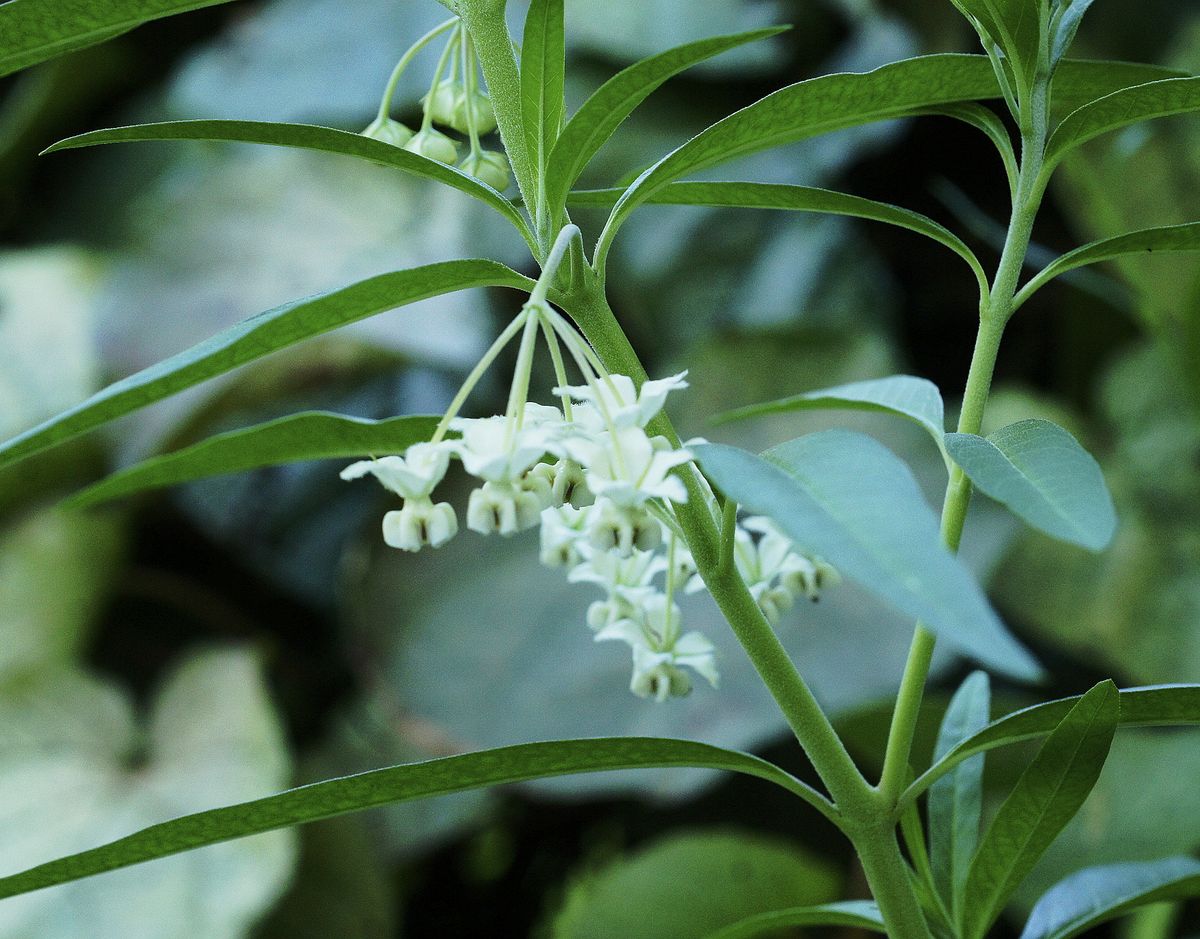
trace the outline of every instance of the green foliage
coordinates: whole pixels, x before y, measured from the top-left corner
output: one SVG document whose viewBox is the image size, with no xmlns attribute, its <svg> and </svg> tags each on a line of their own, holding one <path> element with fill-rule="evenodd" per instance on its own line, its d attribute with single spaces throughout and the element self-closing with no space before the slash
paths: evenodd
<svg viewBox="0 0 1200 939">
<path fill-rule="evenodd" d="M 1048 421 L 1033 419 L 1006 426 L 985 438 L 970 434 L 948 434 L 945 441 L 949 454 L 983 493 L 1007 506 L 1029 524 L 1057 538 L 1098 552 L 1110 543 L 1116 528 L 1116 514 L 1099 466 L 1069 432 Z"/>
<path fill-rule="evenodd" d="M 11 463 L 277 350 L 387 310 L 433 296 L 478 286 L 503 286 L 519 289 L 529 284 L 528 280 L 500 263 L 481 260 L 453 261 L 382 275 L 318 297 L 286 304 L 251 318 L 187 350 L 105 388 L 83 402 L 0 446 L 0 466 Z"/>
<path fill-rule="evenodd" d="M 560 130 L 565 108 L 564 88 L 565 82 L 565 48 L 563 0 L 533 0 L 526 18 L 524 37 L 521 48 L 520 73 L 523 123 L 527 150 L 537 167 L 541 179 Z"/>
<path fill-rule="evenodd" d="M 768 515 L 793 539 L 833 563 L 840 571 L 889 604 L 924 623 L 957 650 L 1013 676 L 1032 680 L 1040 673 L 1036 662 L 1005 630 L 965 566 L 942 546 L 935 520 L 907 467 L 885 448 L 867 436 L 843 431 L 828 431 L 800 438 L 767 451 L 762 457 L 719 444 L 695 447 L 701 466 L 724 494 L 752 512 Z"/>
<path fill-rule="evenodd" d="M 655 55 L 628 67 L 607 81 L 590 96 L 564 126 L 549 156 L 544 177 L 545 196 L 551 212 L 560 211 L 567 201 L 570 188 L 603 145 L 640 103 L 671 77 L 717 55 L 745 44 L 779 34 L 781 28 L 769 28 L 695 41 Z"/>
<path fill-rule="evenodd" d="M 229 0 L 78 0 L 66 6 L 56 0 L 11 0 L 0 8 L 0 77 L 54 57 L 110 39 L 151 20 L 223 3 Z"/>
<path fill-rule="evenodd" d="M 832 899 L 838 893 L 840 877 L 828 864 L 785 842 L 734 832 L 698 832 L 671 836 L 593 873 L 586 873 L 571 886 L 550 931 L 553 939 L 656 939 L 666 934 L 683 939 L 707 939 L 716 935 L 752 935 L 738 925 L 746 918 L 788 906 L 808 906 Z"/>
<path fill-rule="evenodd" d="M 439 182 L 470 195 L 493 208 L 512 223 L 528 240 L 526 223 L 509 201 L 489 186 L 451 166 L 375 139 L 346 131 L 312 125 L 243 121 L 194 120 L 129 126 L 93 131 L 60 141 L 47 149 L 46 154 L 68 149 L 126 142 L 201 140 L 252 143 L 317 151 L 353 157 Z"/>
<path fill-rule="evenodd" d="M 812 409 L 842 409 L 894 414 L 913 421 L 927 431 L 941 449 L 945 435 L 944 407 L 940 393 L 934 383 L 912 376 L 896 375 L 880 379 L 872 379 L 805 393 L 741 408 L 721 416 L 719 421 L 737 420 L 769 414 Z"/>
<path fill-rule="evenodd" d="M 1142 906 L 1162 901 L 1186 899 L 1200 895 L 1200 863 L 1189 857 L 1171 857 L 1156 861 L 1088 867 L 1067 877 L 1044 894 L 1030 914 L 1020 939 L 1068 939 Z"/>
<path fill-rule="evenodd" d="M 771 781 L 815 805 L 825 805 L 823 797 L 772 764 L 753 756 L 689 741 L 628 737 L 525 744 L 383 769 L 317 783 L 253 801 L 197 813 L 166 821 L 105 845 L 0 878 L 0 897 L 10 897 L 197 848 L 381 805 L 469 789 L 549 776 L 646 767 L 708 767 L 743 773 Z"/>
<path fill-rule="evenodd" d="M 927 805 L 929 840 L 929 859 L 935 888 L 944 899 L 952 918 L 961 906 L 961 892 L 979 842 L 982 808 L 984 757 L 980 754 L 958 764 L 956 768 L 935 781 L 929 789 Z M 990 719 L 990 687 L 986 673 L 973 672 L 960 686 L 951 700 L 940 728 L 934 754 L 934 762 L 940 760 L 953 748 L 985 727 Z"/>
<path fill-rule="evenodd" d="M 842 901 L 810 907 L 787 909 L 756 915 L 713 933 L 708 939 L 742 939 L 773 934 L 777 930 L 806 926 L 842 926 L 855 927 L 873 932 L 886 933 L 885 925 L 876 905 L 870 901 Z"/>
<path fill-rule="evenodd" d="M 1052 841 L 1077 811 L 1095 784 L 1108 753 L 1119 718 L 1119 694 L 1112 682 L 1102 682 L 1082 697 L 1054 729 L 999 810 L 980 843 L 964 884 L 959 919 L 963 935 L 975 939 L 984 936 L 1014 891 Z"/>
<path fill-rule="evenodd" d="M 438 422 L 438 417 L 408 416 L 376 421 L 321 412 L 305 412 L 212 437 L 179 451 L 155 457 L 124 470 L 79 492 L 68 503 L 82 508 L 150 489 L 170 486 L 218 475 L 301 461 L 403 452 L 409 445 L 431 438 Z"/>
<path fill-rule="evenodd" d="M 936 779 L 970 757 L 994 748 L 1040 737 L 1052 732 L 1082 699 L 1078 697 L 1069 697 L 1023 708 L 995 721 L 942 756 L 908 788 L 902 801 L 906 802 L 927 788 Z M 1200 684 L 1189 685 L 1179 684 L 1126 689 L 1120 692 L 1119 723 L 1123 726 L 1168 726 L 1200 723 Z"/>
</svg>

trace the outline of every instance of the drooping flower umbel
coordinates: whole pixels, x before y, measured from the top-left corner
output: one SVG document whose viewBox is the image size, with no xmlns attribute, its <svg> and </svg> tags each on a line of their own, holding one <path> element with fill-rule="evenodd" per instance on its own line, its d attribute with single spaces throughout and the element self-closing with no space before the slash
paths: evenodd
<svg viewBox="0 0 1200 939">
<path fill-rule="evenodd" d="M 468 496 L 465 527 L 480 534 L 510 536 L 534 527 L 539 530 L 541 563 L 564 570 L 570 582 L 595 585 L 603 594 L 587 608 L 586 621 L 597 642 L 620 641 L 630 648 L 633 666 L 630 687 L 635 694 L 659 701 L 691 692 L 691 671 L 717 686 L 715 646 L 698 631 L 685 631 L 679 598 L 704 589 L 675 516 L 676 507 L 688 501 L 689 491 L 677 474 L 693 458 L 689 449 L 649 430 L 672 392 L 687 388 L 686 373 L 638 384 L 629 376 L 608 372 L 582 336 L 537 293 L 494 342 L 461 388 L 430 441 L 412 445 L 402 454 L 354 463 L 341 473 L 346 480 L 372 475 L 404 501 L 401 508 L 384 515 L 384 537 L 388 544 L 410 552 L 442 545 L 457 533 L 457 515 L 449 503 L 434 503 L 432 495 L 454 459 L 480 483 Z M 766 616 L 775 624 L 799 594 L 815 600 L 821 588 L 837 580 L 837 572 L 819 558 L 805 556 L 769 519 L 754 517 L 735 527 L 734 563 Z M 458 412 L 486 370 L 515 337 L 521 336 L 505 414 L 474 418 L 460 416 Z M 533 358 L 539 333 L 545 337 L 556 370 L 558 406 L 529 401 Z M 569 384 L 565 371 L 564 348 L 582 376 L 582 383 Z"/>
</svg>

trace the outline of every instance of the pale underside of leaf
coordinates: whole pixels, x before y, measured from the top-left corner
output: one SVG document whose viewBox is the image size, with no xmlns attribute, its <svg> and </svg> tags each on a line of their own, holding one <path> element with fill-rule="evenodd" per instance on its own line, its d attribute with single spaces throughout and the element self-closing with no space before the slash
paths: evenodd
<svg viewBox="0 0 1200 939">
<path fill-rule="evenodd" d="M 913 376 L 897 375 L 879 379 L 872 379 L 805 393 L 773 401 L 742 407 L 718 416 L 716 422 L 721 423 L 776 413 L 813 409 L 839 409 L 862 410 L 893 414 L 915 422 L 930 435 L 941 448 L 944 435 L 944 406 L 938 387 L 928 380 Z"/>
<path fill-rule="evenodd" d="M 941 542 L 936 520 L 906 465 L 871 437 L 846 431 L 827 431 L 803 437 L 768 451 L 761 457 L 727 446 L 707 444 L 694 449 L 706 474 L 724 493 L 750 511 L 772 517 L 803 549 L 822 555 L 840 571 L 904 614 L 923 621 L 956 649 L 998 670 L 1029 680 L 1041 674 L 1036 662 L 1006 631 L 968 570 Z"/>
<path fill-rule="evenodd" d="M 17 895 L 212 844 L 377 806 L 471 789 L 561 775 L 642 768 L 685 767 L 718 769 L 750 775 L 780 785 L 832 818 L 835 813 L 826 798 L 770 763 L 750 755 L 690 741 L 631 737 L 555 741 L 517 745 L 373 771 L 307 785 L 274 796 L 186 816 L 151 827 L 107 844 L 0 879 L 0 898 Z"/>
<path fill-rule="evenodd" d="M 947 434 L 946 449 L 979 490 L 1003 504 L 1034 527 L 1054 537 L 1094 551 L 1101 551 L 1111 540 L 1116 529 L 1116 514 L 1099 466 L 1069 432 L 1048 421 L 1032 419 L 1009 425 L 985 438 L 969 434 Z"/>
<path fill-rule="evenodd" d="M 1035 903 L 1020 939 L 1068 939 L 1144 905 L 1200 896 L 1200 862 L 1190 857 L 1170 857 L 1151 861 L 1114 864 L 1087 868 L 1070 875 L 1050 889 Z"/>
<path fill-rule="evenodd" d="M 278 350 L 359 320 L 417 301 L 471 287 L 497 286 L 529 291 L 533 282 L 500 263 L 484 260 L 464 260 L 439 263 L 378 276 L 332 292 L 283 305 L 250 318 L 189 349 L 111 385 L 81 403 L 0 445 L 0 466 L 7 465 Z"/>
<path fill-rule="evenodd" d="M 410 416 L 381 420 L 371 420 L 323 412 L 305 412 L 211 437 L 179 451 L 157 456 L 117 473 L 79 492 L 66 502 L 73 506 L 88 506 L 151 489 L 161 488 L 219 475 L 303 461 L 343 457 L 378 456 L 402 453 L 409 445 L 431 438 L 439 419 L 431 416 Z"/>
</svg>

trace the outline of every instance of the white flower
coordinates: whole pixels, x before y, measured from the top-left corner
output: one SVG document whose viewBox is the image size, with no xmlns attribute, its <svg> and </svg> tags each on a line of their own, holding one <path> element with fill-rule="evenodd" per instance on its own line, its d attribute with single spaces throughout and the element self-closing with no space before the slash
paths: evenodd
<svg viewBox="0 0 1200 939">
<path fill-rule="evenodd" d="M 835 568 L 823 559 L 817 556 L 809 557 L 796 554 L 791 556 L 787 569 L 781 577 L 781 586 L 795 596 L 803 595 L 814 604 L 819 600 L 820 591 L 826 587 L 835 586 L 841 582 L 841 576 Z"/>
<path fill-rule="evenodd" d="M 573 568 L 583 561 L 580 546 L 587 513 L 568 505 L 545 508 L 541 515 L 540 544 L 540 562 L 546 566 Z"/>
<path fill-rule="evenodd" d="M 510 536 L 539 524 L 541 513 L 545 506 L 542 495 L 517 483 L 503 482 L 485 482 L 483 486 L 473 491 L 468 499 L 467 524 L 468 528 L 481 534 L 499 533 L 504 536 Z"/>
<path fill-rule="evenodd" d="M 660 522 L 643 507 L 628 508 L 618 505 L 607 499 L 600 499 L 587 516 L 586 525 L 589 542 L 597 551 L 610 552 L 621 558 L 627 558 L 636 550 L 646 552 L 652 551 L 660 545 L 662 540 L 662 527 Z"/>
<path fill-rule="evenodd" d="M 594 630 L 601 630 L 624 619 L 641 619 L 640 611 L 645 602 L 658 592 L 652 584 L 653 579 L 665 569 L 665 560 L 655 553 L 634 551 L 630 556 L 623 558 L 612 553 L 595 551 L 585 542 L 580 546 L 586 559 L 568 572 L 569 582 L 590 582 L 600 586 L 606 591 L 606 600 L 592 602 L 587 611 L 587 624 Z"/>
<path fill-rule="evenodd" d="M 670 474 L 671 470 L 690 461 L 693 456 L 688 450 L 673 450 L 664 437 L 649 438 L 639 426 L 622 428 L 614 434 L 605 433 L 586 438 L 577 436 L 568 438 L 563 442 L 571 456 L 587 469 L 587 485 L 597 498 L 603 497 L 621 507 L 636 508 L 655 498 L 682 503 L 687 501 L 687 493 L 682 481 Z"/>
<path fill-rule="evenodd" d="M 386 512 L 382 524 L 384 540 L 389 546 L 403 550 L 415 552 L 425 545 L 438 547 L 450 540 L 457 533 L 458 527 L 456 513 L 449 503 L 434 504 L 427 498 L 407 498 L 401 510 Z"/>
<path fill-rule="evenodd" d="M 520 428 L 504 416 L 481 418 L 457 418 L 450 422 L 450 428 L 461 433 L 461 440 L 455 441 L 456 451 L 468 473 L 489 482 L 508 483 L 520 478 L 547 454 L 561 456 L 562 417 L 557 408 L 527 402 Z"/>
<path fill-rule="evenodd" d="M 681 696 L 690 693 L 692 683 L 681 667 L 689 667 L 704 677 L 716 688 L 719 678 L 715 664 L 715 649 L 710 641 L 697 631 L 680 635 L 680 610 L 662 594 L 655 594 L 644 601 L 641 607 L 642 621 L 627 618 L 611 624 L 597 633 L 596 641 L 617 640 L 626 642 L 633 650 L 633 672 L 630 685 L 632 691 L 642 697 L 651 697 L 660 702 L 671 696 Z"/>
<path fill-rule="evenodd" d="M 686 371 L 669 378 L 644 382 L 640 390 L 636 389 L 634 382 L 629 376 L 614 374 L 596 380 L 595 384 L 556 387 L 553 393 L 567 396 L 591 406 L 577 409 L 579 413 L 572 415 L 595 431 L 609 429 L 609 420 L 613 428 L 636 426 L 644 428 L 661 410 L 669 393 L 673 390 L 687 388 Z"/>
<path fill-rule="evenodd" d="M 374 476 L 388 489 L 404 498 L 426 498 L 444 477 L 448 467 L 450 455 L 456 449 L 453 442 L 427 443 L 412 444 L 405 452 L 404 456 L 387 456 L 380 459 L 359 461 L 343 469 L 340 475 L 343 480 L 354 480 L 369 474 Z"/>
<path fill-rule="evenodd" d="M 768 517 L 751 517 L 742 521 L 737 531 L 734 554 L 736 566 L 769 621 L 777 625 L 783 612 L 792 607 L 794 597 L 803 595 L 815 603 L 823 587 L 840 583 L 840 577 L 835 569 L 822 559 L 801 554 L 791 540 Z M 759 539 L 755 541 L 750 532 L 759 533 Z"/>
</svg>

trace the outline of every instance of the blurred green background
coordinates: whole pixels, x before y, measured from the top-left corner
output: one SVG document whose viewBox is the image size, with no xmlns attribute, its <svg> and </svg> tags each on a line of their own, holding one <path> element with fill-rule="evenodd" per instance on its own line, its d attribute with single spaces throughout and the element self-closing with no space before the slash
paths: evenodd
<svg viewBox="0 0 1200 939">
<path fill-rule="evenodd" d="M 111 469 L 221 431 L 314 406 L 369 417 L 438 412 L 518 299 L 475 291 L 404 308 L 271 358 L 0 474 L 0 835 L 5 873 L 159 820 L 334 775 L 523 740 L 614 734 L 677 735 L 764 753 L 811 779 L 738 646 L 703 601 L 684 611 L 718 643 L 723 687 L 657 706 L 628 695 L 626 656 L 593 642 L 582 621 L 591 592 L 537 566 L 533 532 L 505 543 L 465 537 L 415 558 L 385 549 L 377 532 L 383 493 L 338 481 L 338 464 L 302 464 L 217 479 L 81 515 L 55 508 L 57 499 Z M 491 256 L 530 271 L 522 246 L 460 193 L 319 154 L 200 144 L 99 149 L 36 157 L 53 140 L 96 127 L 158 119 L 224 117 L 364 126 L 397 54 L 445 13 L 433 0 L 248 0 L 160 22 L 0 83 L 0 437 L 17 433 L 112 381 L 270 306 L 386 271 L 452 257 Z M 0 938 L 123 937 L 660 936 L 653 913 L 679 907 L 703 928 L 764 895 L 777 906 L 863 895 L 863 880 L 834 831 L 813 811 L 750 782 L 685 770 L 559 780 L 449 797 L 240 841 L 0 903 Z M 1065 279 L 1036 297 L 1013 323 L 1001 360 L 991 426 L 1042 414 L 1067 426 L 1100 457 L 1123 520 L 1114 546 L 1100 558 L 1028 533 L 977 497 L 964 548 L 1012 629 L 1040 655 L 1054 678 L 1045 690 L 1000 686 L 1004 707 L 1080 691 L 1106 675 L 1125 685 L 1200 679 L 1200 265 L 1187 255 L 1134 260 Z M 713 428 L 711 414 L 773 396 L 902 371 L 934 379 L 951 402 L 962 387 L 974 328 L 974 282 L 914 235 L 846 220 L 691 208 L 647 208 L 628 225 L 610 265 L 613 303 L 653 375 L 689 368 L 692 388 L 671 402 L 681 432 L 758 448 L 834 424 L 867 430 L 908 459 L 937 505 L 942 465 L 922 434 L 869 415 L 793 415 Z M 585 184 L 613 185 L 716 119 L 784 84 L 832 70 L 862 70 L 921 51 L 974 50 L 949 2 L 860 0 L 567 0 L 571 102 L 630 61 L 696 37 L 779 22 L 796 24 L 785 36 L 727 54 L 658 91 L 607 147 Z M 719 176 L 834 187 L 927 212 L 993 256 L 1006 214 L 1002 167 L 981 137 L 945 119 L 845 131 L 723 168 Z M 1194 731 L 1121 731 L 1098 788 L 1022 894 L 1022 903 L 1066 872 L 1101 861 L 1155 857 L 1200 848 L 1200 739 Z M 1064 168 L 1037 231 L 1035 260 L 1124 229 L 1200 219 L 1200 121 L 1177 118 L 1090 144 Z M 876 761 L 912 628 L 851 585 L 787 616 L 780 634 L 865 766 Z M 1104 0 L 1085 21 L 1076 55 L 1151 60 L 1200 72 L 1200 9 L 1167 0 Z M 966 664 L 941 657 L 923 745 Z M 1026 755 L 1009 749 L 989 758 L 989 781 L 1000 793 Z M 417 67 L 398 93 L 410 120 L 429 73 Z M 502 389 L 489 387 L 471 405 L 492 414 Z M 686 879 L 714 886 L 694 896 L 679 891 Z M 593 232 L 603 217 L 583 211 L 577 221 Z"/>
</svg>

